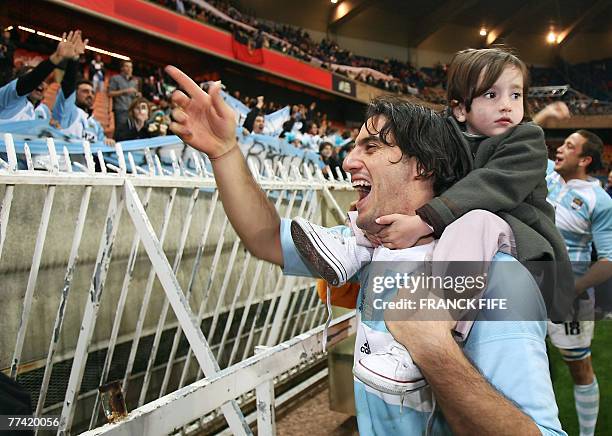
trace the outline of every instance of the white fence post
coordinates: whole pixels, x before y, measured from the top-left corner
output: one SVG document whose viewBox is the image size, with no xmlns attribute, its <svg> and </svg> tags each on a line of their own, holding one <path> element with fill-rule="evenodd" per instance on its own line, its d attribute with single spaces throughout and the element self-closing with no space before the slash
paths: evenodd
<svg viewBox="0 0 612 436">
<path fill-rule="evenodd" d="M 271 436 L 276 435 L 275 408 L 274 384 L 272 376 L 271 378 L 258 385 L 256 389 L 257 430 L 258 435 Z M 255 353 L 256 355 L 266 351 L 266 348 L 256 347 Z"/>
<path fill-rule="evenodd" d="M 124 204 L 124 198 L 115 186 L 111 191 L 111 196 L 100 243 L 82 322 L 81 331 L 79 335 L 74 358 L 60 420 L 58 435 L 63 435 L 69 432 L 76 407 L 76 401 L 80 388 L 88 355 L 88 350 L 96 323 L 101 297 L 109 266 L 115 237 L 117 232 Z"/>
<path fill-rule="evenodd" d="M 53 365 L 53 359 L 58 344 L 60 340 L 60 335 L 63 324 L 66 308 L 78 257 L 78 251 L 83 233 L 85 223 L 85 219 L 87 215 L 92 190 L 92 186 L 86 186 L 83 194 L 80 208 L 75 228 L 71 250 L 65 275 L 60 302 L 58 308 L 54 325 L 47 357 L 46 365 L 36 410 L 36 416 L 41 416 L 44 405 L 49 384 Z"/>
<path fill-rule="evenodd" d="M 211 206 L 208 212 L 208 216 L 203 229 L 195 256 L 193 267 L 187 289 L 186 299 L 189 300 L 202 259 L 206 242 L 207 242 L 212 222 L 218 201 L 218 191 L 215 191 L 211 200 Z M 167 367 L 164 376 L 159 395 L 160 397 L 165 394 L 170 378 L 173 366 L 173 362 L 179 345 L 179 342 L 182 332 L 181 326 L 179 325 L 174 337 Z M 201 172 L 201 168 L 199 159 L 194 159 L 198 172 Z"/>
<path fill-rule="evenodd" d="M 141 392 L 139 402 L 139 406 L 144 404 L 148 387 L 152 374 L 152 370 L 157 354 L 159 344 L 167 316 L 169 305 L 168 299 L 165 299 L 160 315 L 153 343 L 148 362 L 144 380 L 141 388 Z M 181 234 L 173 266 L 173 273 L 177 274 L 183 255 L 183 251 L 185 247 L 194 209 L 199 193 L 199 189 L 195 188 L 192 193 L 181 232 Z M 173 149 L 171 154 L 174 163 L 176 160 Z M 174 173 L 178 172 L 178 168 L 176 168 Z"/>
<path fill-rule="evenodd" d="M 13 379 L 16 379 L 28 325 L 32 304 L 33 297 L 37 281 L 41 259 L 47 233 L 48 226 L 54 199 L 56 187 L 53 185 L 48 185 L 46 195 L 35 245 L 34 253 L 26 290 L 16 343 L 12 361 L 10 374 Z M 51 173 L 56 175 L 59 171 L 59 166 L 53 140 L 49 138 L 47 143 L 50 154 L 51 166 Z M 9 163 L 11 159 L 9 156 Z"/>
</svg>

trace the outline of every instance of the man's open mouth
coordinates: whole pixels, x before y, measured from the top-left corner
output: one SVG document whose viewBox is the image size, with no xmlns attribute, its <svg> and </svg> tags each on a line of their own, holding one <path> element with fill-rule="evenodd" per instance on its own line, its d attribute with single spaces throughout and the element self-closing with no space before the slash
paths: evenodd
<svg viewBox="0 0 612 436">
<path fill-rule="evenodd" d="M 371 185 L 369 182 L 359 179 L 361 180 L 354 180 L 352 183 L 353 188 L 358 192 L 359 198 L 357 205 L 358 206 L 363 202 L 370 193 L 371 189 Z"/>
</svg>

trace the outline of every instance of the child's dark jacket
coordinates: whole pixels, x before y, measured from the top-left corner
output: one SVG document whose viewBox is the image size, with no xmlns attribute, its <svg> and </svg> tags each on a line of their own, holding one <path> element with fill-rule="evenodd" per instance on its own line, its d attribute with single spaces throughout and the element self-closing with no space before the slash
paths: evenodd
<svg viewBox="0 0 612 436">
<path fill-rule="evenodd" d="M 565 243 L 555 225 L 555 212 L 553 206 L 547 202 L 547 188 L 545 179 L 547 166 L 547 153 L 543 130 L 533 123 L 522 123 L 500 135 L 484 138 L 468 138 L 461 130 L 455 119 L 449 116 L 449 121 L 453 126 L 471 160 L 472 169 L 466 177 L 416 211 L 418 215 L 433 227 L 435 236 L 439 237 L 447 226 L 466 213 L 475 209 L 483 209 L 497 214 L 507 222 L 514 232 L 519 261 L 547 261 L 529 264 L 538 268 L 547 268 L 546 279 L 541 285 L 550 318 L 556 321 L 565 320 L 576 296 L 572 271 Z"/>
</svg>

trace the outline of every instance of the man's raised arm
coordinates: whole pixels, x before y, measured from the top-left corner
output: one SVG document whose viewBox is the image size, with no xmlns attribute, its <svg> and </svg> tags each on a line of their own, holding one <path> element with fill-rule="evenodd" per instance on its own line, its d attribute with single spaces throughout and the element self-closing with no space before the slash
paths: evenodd
<svg viewBox="0 0 612 436">
<path fill-rule="evenodd" d="M 208 94 L 180 70 L 172 66 L 167 66 L 166 71 L 177 83 L 182 91 L 178 90 L 173 93 L 172 100 L 178 107 L 172 111 L 173 120 L 171 130 L 190 146 L 207 154 L 211 161 L 220 197 L 229 220 L 246 247 L 254 256 L 279 265 L 283 264 L 282 251 L 280 241 L 280 219 L 276 210 L 250 173 L 236 140 L 236 126 L 234 113 L 230 107 L 226 105 L 220 94 L 220 85 L 212 85 Z"/>
</svg>

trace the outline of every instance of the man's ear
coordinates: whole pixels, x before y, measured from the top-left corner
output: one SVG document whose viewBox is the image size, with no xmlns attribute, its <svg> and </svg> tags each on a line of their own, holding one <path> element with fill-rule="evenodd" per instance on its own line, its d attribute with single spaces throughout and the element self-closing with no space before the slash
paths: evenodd
<svg viewBox="0 0 612 436">
<path fill-rule="evenodd" d="M 582 156 L 577 164 L 581 167 L 585 168 L 585 170 L 587 169 L 592 162 L 593 160 L 592 156 L 587 156 Z"/>
<path fill-rule="evenodd" d="M 452 107 L 453 115 L 458 122 L 465 122 L 467 113 L 465 105 L 462 103 L 457 103 Z"/>
</svg>

